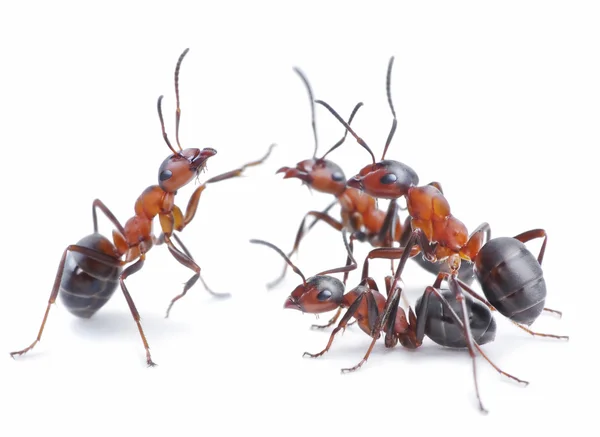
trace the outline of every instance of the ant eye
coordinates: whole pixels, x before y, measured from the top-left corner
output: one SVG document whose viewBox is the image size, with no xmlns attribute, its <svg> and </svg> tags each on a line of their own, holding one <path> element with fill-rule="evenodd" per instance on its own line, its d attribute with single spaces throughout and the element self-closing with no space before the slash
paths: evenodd
<svg viewBox="0 0 600 437">
<path fill-rule="evenodd" d="M 332 292 L 328 289 L 324 289 L 317 295 L 317 299 L 320 301 L 324 301 L 328 299 L 332 296 Z"/>
<path fill-rule="evenodd" d="M 331 179 L 334 181 L 340 181 L 344 180 L 344 175 L 340 172 L 335 172 L 331 175 Z"/>
<path fill-rule="evenodd" d="M 169 170 L 165 170 L 160 173 L 159 178 L 160 181 L 164 181 L 170 179 L 172 176 L 173 172 Z"/>
<path fill-rule="evenodd" d="M 380 182 L 387 185 L 396 182 L 398 178 L 397 177 L 395 174 L 391 173 L 388 173 L 386 174 L 380 178 Z"/>
</svg>

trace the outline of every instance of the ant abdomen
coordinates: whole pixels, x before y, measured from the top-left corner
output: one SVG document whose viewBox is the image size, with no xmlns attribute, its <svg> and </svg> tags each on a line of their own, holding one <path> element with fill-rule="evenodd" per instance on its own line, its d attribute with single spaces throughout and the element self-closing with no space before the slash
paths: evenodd
<svg viewBox="0 0 600 437">
<path fill-rule="evenodd" d="M 458 325 L 445 308 L 440 298 L 434 294 L 429 294 L 427 313 L 424 315 L 426 319 L 425 330 L 426 336 L 439 345 L 454 348 L 466 348 L 467 346 L 463 329 Z M 494 340 L 496 332 L 496 323 L 491 312 L 487 306 L 480 301 L 464 296 L 470 328 L 474 341 L 481 346 Z M 442 290 L 441 294 L 458 316 L 462 319 L 462 307 L 451 290 Z M 415 309 L 416 313 L 420 318 L 422 298 L 417 301 Z"/>
<path fill-rule="evenodd" d="M 503 315 L 513 321 L 527 325 L 531 325 L 543 310 L 546 296 L 546 287 L 542 269 L 538 261 L 522 242 L 514 238 L 506 237 L 500 237 L 491 240 L 481 249 L 475 260 L 475 271 L 487 300 Z"/>
<path fill-rule="evenodd" d="M 108 301 L 116 289 L 121 271 L 121 267 L 111 266 L 93 259 L 86 255 L 70 251 L 67 256 L 61 281 L 59 294 L 64 305 L 72 314 L 84 318 L 89 318 Z M 110 240 L 98 233 L 93 233 L 78 241 L 77 245 L 92 249 L 107 255 L 114 256 L 118 261 L 117 250 Z"/>
</svg>

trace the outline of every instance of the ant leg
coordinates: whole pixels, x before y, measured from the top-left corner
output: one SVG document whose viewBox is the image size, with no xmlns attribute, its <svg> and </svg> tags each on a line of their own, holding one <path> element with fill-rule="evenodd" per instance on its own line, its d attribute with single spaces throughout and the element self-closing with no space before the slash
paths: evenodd
<svg viewBox="0 0 600 437">
<path fill-rule="evenodd" d="M 550 334 L 535 332 L 524 326 L 514 321 L 511 322 L 521 329 L 530 334 L 533 336 L 547 337 L 549 338 L 562 339 L 569 340 L 569 336 L 562 336 Z"/>
<path fill-rule="evenodd" d="M 429 300 L 431 294 L 435 294 L 442 304 L 449 315 L 460 328 L 464 330 L 464 323 L 452 308 L 448 302 L 438 290 L 439 286 L 440 285 L 431 287 L 427 287 L 422 297 L 422 304 L 419 310 L 415 332 L 417 341 L 417 346 L 421 344 L 425 334 L 425 327 L 427 319 Z M 529 382 L 520 379 L 502 370 L 490 360 L 477 343 L 473 341 L 473 345 L 490 365 L 499 373 L 521 384 L 528 385 Z"/>
<path fill-rule="evenodd" d="M 371 329 L 374 334 L 372 334 L 372 340 L 366 353 L 362 360 L 356 365 L 350 368 L 344 368 L 340 370 L 344 374 L 353 372 L 361 368 L 363 364 L 365 364 L 369 357 L 376 343 L 380 336 L 380 331 L 374 328 L 376 322 L 379 316 L 379 311 L 375 300 L 372 293 L 369 292 L 367 296 L 367 304 L 369 320 L 371 325 Z M 393 298 L 394 302 L 392 302 L 392 311 L 390 312 L 390 316 L 388 320 L 392 320 L 392 324 L 391 328 L 393 331 L 393 323 L 394 323 L 400 297 L 397 293 Z M 390 347 L 394 346 L 388 343 L 388 338 L 386 333 L 386 346 Z M 393 313 L 393 319 L 391 318 Z M 385 330 L 389 332 L 389 329 Z M 390 325 L 386 323 L 386 325 Z"/>
<path fill-rule="evenodd" d="M 547 243 L 547 239 L 548 237 L 546 231 L 543 229 L 534 229 L 522 233 L 514 237 L 512 237 L 524 243 L 536 238 L 544 238 L 538 257 L 538 262 L 541 266 L 543 259 Z"/>
<path fill-rule="evenodd" d="M 139 271 L 143 266 L 145 259 L 145 255 L 143 252 L 138 260 L 138 261 L 126 268 L 121 274 L 119 280 L 121 288 L 129 307 L 142 339 L 143 344 L 146 351 L 147 364 L 150 368 L 157 365 L 151 360 L 150 349 L 140 322 L 141 319 L 139 313 L 127 288 L 124 282 L 125 279 L 131 275 Z"/>
<path fill-rule="evenodd" d="M 401 235 L 396 236 L 395 234 L 397 223 L 399 223 L 398 210 L 398 203 L 394 200 L 390 200 L 386 214 L 382 226 L 377 235 L 377 240 L 382 243 L 386 247 L 391 247 L 393 242 L 399 240 Z"/>
<path fill-rule="evenodd" d="M 410 217 L 407 217 L 403 225 L 401 226 L 399 221 L 398 210 L 399 208 L 396 200 L 391 200 L 382 226 L 377 236 L 378 242 L 382 242 L 384 247 L 393 247 L 393 242 L 405 240 L 410 236 L 411 227 L 410 222 Z M 393 276 L 395 272 L 394 259 L 390 259 L 391 274 Z M 407 307 L 410 305 L 405 295 L 402 295 L 402 301 Z M 414 259 L 419 264 L 418 260 L 422 260 L 424 263 L 428 262 L 416 257 Z"/>
<path fill-rule="evenodd" d="M 289 259 L 298 249 L 300 243 L 305 233 L 304 229 L 306 220 L 309 216 L 313 216 L 317 219 L 313 223 L 319 221 L 323 221 L 338 231 L 343 230 L 343 224 L 327 214 L 326 212 L 313 211 L 309 211 L 302 220 L 295 239 L 294 245 L 291 251 L 287 255 Z M 286 263 L 280 276 L 267 284 L 267 288 L 271 289 L 277 286 L 284 278 L 289 264 Z"/>
<path fill-rule="evenodd" d="M 178 249 L 167 235 L 164 236 L 164 240 L 167 245 L 170 252 L 178 262 L 194 271 L 195 273 L 186 283 L 182 293 L 173 298 L 166 312 L 166 318 L 168 318 L 172 307 L 176 301 L 185 296 L 188 290 L 195 284 L 198 279 L 200 279 L 207 291 L 215 297 L 230 297 L 230 293 L 218 293 L 211 290 L 201 277 L 200 272 L 200 268 L 190 255 L 186 248 L 182 244 L 180 239 L 173 235 L 176 240 L 182 247 L 186 253 L 183 252 Z"/>
<path fill-rule="evenodd" d="M 398 282 L 408 259 L 413 256 L 413 249 L 422 250 L 430 257 L 435 256 L 434 247 L 429 242 L 421 230 L 415 229 L 411 235 L 405 248 L 393 248 L 375 249 L 370 252 L 365 260 L 363 271 L 363 276 L 368 270 L 368 259 L 372 257 L 376 258 L 380 257 L 372 255 L 377 252 L 383 254 L 387 251 L 390 252 L 381 258 L 389 258 L 390 255 L 395 256 L 401 253 L 399 264 L 390 287 L 391 293 L 387 300 L 383 311 L 377 319 L 372 329 L 371 334 L 372 337 L 377 336 L 386 324 L 392 310 L 393 302 L 397 306 L 403 290 L 398 286 Z"/>
<path fill-rule="evenodd" d="M 319 353 L 313 354 L 306 352 L 303 355 L 303 357 L 309 357 L 316 358 L 321 356 L 327 352 L 330 348 L 333 342 L 335 335 L 341 330 L 345 330 L 346 327 L 349 321 L 356 313 L 365 294 L 363 291 L 350 306 L 342 318 L 338 325 L 332 332 L 326 348 Z"/>
<path fill-rule="evenodd" d="M 526 386 L 529 385 L 529 381 L 522 380 L 502 370 L 490 360 L 477 343 L 474 343 L 474 345 L 486 361 L 498 372 L 502 375 L 503 375 L 517 382 Z"/>
<path fill-rule="evenodd" d="M 324 210 L 320 211 L 324 214 L 328 214 L 329 211 L 338 203 L 337 199 L 330 203 Z M 306 232 L 307 232 L 313 228 L 319 221 L 320 220 L 319 218 L 315 218 L 310 224 L 308 227 Z"/>
<path fill-rule="evenodd" d="M 524 243 L 536 238 L 544 238 L 538 257 L 538 261 L 541 266 L 544 255 L 547 243 L 547 232 L 543 229 L 534 229 L 522 233 L 514 237 L 516 239 Z M 548 308 L 544 308 L 543 311 L 556 314 L 559 318 L 563 316 L 561 311 L 555 310 Z"/>
<path fill-rule="evenodd" d="M 411 233 L 404 246 L 395 248 L 391 247 L 385 247 L 372 249 L 367 255 L 364 262 L 362 276 L 363 279 L 369 277 L 368 270 L 368 265 L 369 259 L 400 259 L 400 263 L 396 272 L 397 281 L 400 277 L 400 273 L 403 271 L 406 261 L 422 252 L 428 259 L 435 260 L 435 246 L 430 243 L 424 233 L 419 229 L 415 229 Z"/>
<path fill-rule="evenodd" d="M 554 314 L 559 318 L 562 318 L 562 311 L 550 309 L 550 308 L 545 307 L 544 306 L 543 311 L 548 312 Z"/>
<path fill-rule="evenodd" d="M 441 183 L 436 181 L 433 181 L 428 184 L 429 185 L 435 187 L 437 189 L 443 194 L 443 191 Z"/>
<path fill-rule="evenodd" d="M 469 318 L 464 296 L 454 276 L 451 276 L 447 279 L 451 290 L 453 292 L 461 306 L 462 318 L 463 322 L 462 327 L 464 336 L 466 340 L 468 350 L 472 360 L 474 382 L 476 394 L 479 404 L 480 409 L 482 412 L 488 414 L 482 403 L 479 391 L 477 376 L 476 357 L 474 349 L 474 342 L 471 331 L 469 322 Z M 443 302 L 445 299 L 441 298 Z"/>
<path fill-rule="evenodd" d="M 203 285 L 206 290 L 211 294 L 218 297 L 225 297 L 229 296 L 229 293 L 220 293 L 213 291 L 211 287 L 210 288 L 204 279 L 200 274 L 199 279 Z M 193 260 L 193 257 L 187 248 L 176 234 L 170 234 L 175 240 L 182 250 L 189 258 Z M 163 241 L 164 243 L 164 234 L 161 234 Z"/>
<path fill-rule="evenodd" d="M 19 351 L 11 352 L 10 355 L 14 358 L 15 356 L 24 354 L 30 350 L 40 341 L 49 313 L 52 304 L 54 304 L 59 293 L 61 281 L 65 265 L 67 253 L 70 251 L 80 253 L 100 262 L 113 266 L 121 266 L 124 264 L 119 260 L 108 255 L 86 247 L 75 245 L 69 245 L 64 251 L 60 261 L 58 269 L 43 319 L 35 341 L 28 347 Z"/>
<path fill-rule="evenodd" d="M 184 227 L 188 225 L 193 219 L 197 210 L 202 192 L 206 189 L 207 185 L 213 183 L 241 176 L 243 172 L 246 168 L 262 164 L 269 156 L 272 150 L 275 146 L 275 144 L 271 144 L 266 154 L 261 159 L 246 164 L 237 169 L 218 175 L 207 180 L 195 190 L 189 200 L 183 220 L 183 222 L 180 226 L 176 228 L 178 231 L 182 231 Z"/>
<path fill-rule="evenodd" d="M 93 219 L 94 233 L 98 233 L 97 214 L 97 209 L 100 209 L 105 215 L 113 224 L 122 235 L 126 235 L 123 227 L 118 220 L 114 215 L 104 204 L 100 199 L 94 199 L 92 207 L 93 215 Z"/>
<path fill-rule="evenodd" d="M 474 260 L 482 248 L 491 238 L 491 228 L 489 224 L 484 222 L 477 227 L 469 236 L 465 245 L 463 251 L 470 256 L 470 258 Z M 473 274 L 473 266 L 471 263 L 470 271 L 471 269 L 471 274 Z"/>
</svg>

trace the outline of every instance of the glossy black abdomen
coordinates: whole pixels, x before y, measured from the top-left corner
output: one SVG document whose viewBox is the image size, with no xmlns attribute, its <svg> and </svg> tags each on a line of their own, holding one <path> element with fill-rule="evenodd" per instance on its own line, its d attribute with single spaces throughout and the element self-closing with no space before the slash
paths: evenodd
<svg viewBox="0 0 600 437">
<path fill-rule="evenodd" d="M 436 343 L 443 346 L 455 348 L 467 348 L 466 340 L 463 332 L 437 295 L 431 294 L 429 297 L 426 319 L 425 332 L 426 336 Z M 467 309 L 469 324 L 473 338 L 477 344 L 482 345 L 494 340 L 496 331 L 496 323 L 489 308 L 481 302 L 465 296 L 465 302 Z M 442 296 L 446 299 L 450 306 L 462 321 L 462 308 L 455 296 L 450 290 L 442 290 Z M 416 302 L 415 313 L 420 314 L 422 300 L 421 298 Z"/>
<path fill-rule="evenodd" d="M 121 267 L 110 266 L 80 253 L 69 252 L 65 264 L 59 294 L 62 302 L 71 313 L 79 317 L 89 318 L 107 302 L 117 288 Z M 116 257 L 116 249 L 110 240 L 98 233 L 94 233 L 87 236 L 78 241 L 76 244 Z"/>
<path fill-rule="evenodd" d="M 541 267 L 537 260 L 521 241 L 509 237 L 491 239 L 480 251 L 475 260 L 475 271 L 484 293 L 489 302 L 503 315 L 516 322 L 529 325 L 537 318 L 544 308 L 546 293 L 546 287 Z"/>
</svg>

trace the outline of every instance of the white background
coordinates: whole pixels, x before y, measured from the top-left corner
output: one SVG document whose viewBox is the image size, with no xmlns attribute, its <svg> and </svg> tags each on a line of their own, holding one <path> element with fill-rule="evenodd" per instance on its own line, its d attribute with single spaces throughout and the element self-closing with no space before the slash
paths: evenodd
<svg viewBox="0 0 600 437">
<path fill-rule="evenodd" d="M 3 300 L 0 311 L 0 389 L 2 434 L 15 436 L 54 432 L 63 435 L 288 435 L 326 436 L 430 433 L 504 435 L 561 432 L 590 421 L 599 379 L 593 360 L 598 293 L 596 266 L 598 120 L 600 116 L 598 8 L 596 2 L 362 2 L 285 4 L 254 2 L 131 4 L 103 2 L 95 7 L 55 2 L 2 7 L 0 22 L 2 161 Z M 396 55 L 392 85 L 400 125 L 387 157 L 411 164 L 424 182 L 441 181 L 454 213 L 471 229 L 488 220 L 496 237 L 543 226 L 550 236 L 544 266 L 548 290 L 547 306 L 565 311 L 562 320 L 543 315 L 532 327 L 540 331 L 571 335 L 571 342 L 535 340 L 498 316 L 498 339 L 484 348 L 500 367 L 532 383 L 525 389 L 505 380 L 478 358 L 480 392 L 490 415 L 482 416 L 477 409 L 468 354 L 444 349 L 427 340 L 419 351 L 389 350 L 378 344 L 365 368 L 344 377 L 338 371 L 359 361 L 371 340 L 354 326 L 336 340 L 330 353 L 316 360 L 302 359 L 302 352 L 323 349 L 329 334 L 308 329 L 315 317 L 282 309 L 283 301 L 300 279 L 291 273 L 278 289 L 268 292 L 263 284 L 278 274 L 283 263 L 273 251 L 247 243 L 249 238 L 264 238 L 288 250 L 304 211 L 323 208 L 331 199 L 275 174 L 277 169 L 313 155 L 307 95 L 292 66 L 304 69 L 317 95 L 346 115 L 357 101 L 366 102 L 354 125 L 379 157 L 391 122 L 384 89 L 387 61 Z M 198 283 L 165 320 L 164 309 L 191 274 L 162 247 L 153 249 L 143 270 L 127 282 L 139 310 L 157 367 L 147 370 L 138 334 L 120 290 L 92 320 L 77 320 L 59 304 L 52 309 L 42 342 L 29 354 L 12 361 L 7 352 L 25 347 L 35 338 L 63 249 L 91 231 L 91 202 L 100 197 L 124 223 L 143 188 L 156 182 L 158 166 L 169 152 L 161 137 L 155 103 L 162 93 L 169 134 L 174 138 L 173 70 L 178 56 L 186 46 L 191 49 L 181 69 L 182 141 L 185 147 L 216 147 L 204 179 L 261 156 L 272 141 L 279 144 L 268 163 L 241 178 L 211 186 L 202 197 L 197 217 L 181 235 L 214 289 L 234 294 L 228 301 L 215 300 Z M 321 225 L 308 236 L 296 262 L 307 275 L 342 264 L 345 258 L 340 235 Z M 370 158 L 353 140 L 330 156 L 351 176 Z M 321 107 L 316 113 L 322 154 L 343 133 L 340 125 Z M 411 264 L 404 277 L 413 302 L 431 280 Z M 192 186 L 181 189 L 176 202 L 184 207 Z M 381 285 L 388 263 L 374 269 Z M 102 231 L 110 236 L 110 223 L 102 220 Z M 361 260 L 368 248 L 360 245 L 356 254 Z"/>
</svg>

